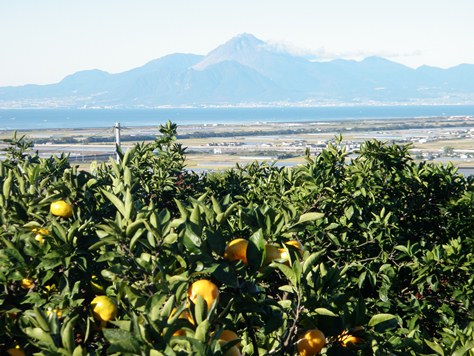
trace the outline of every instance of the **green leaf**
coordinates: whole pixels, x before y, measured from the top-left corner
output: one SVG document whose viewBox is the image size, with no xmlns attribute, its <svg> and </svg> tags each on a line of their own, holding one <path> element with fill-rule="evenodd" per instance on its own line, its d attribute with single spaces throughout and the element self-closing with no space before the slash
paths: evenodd
<svg viewBox="0 0 474 356">
<path fill-rule="evenodd" d="M 109 192 L 104 189 L 101 189 L 102 192 L 106 197 L 117 209 L 122 216 L 123 217 L 127 216 L 126 215 L 126 211 L 125 206 L 121 199 L 120 199 L 116 196 L 113 194 Z"/>
<path fill-rule="evenodd" d="M 136 339 L 132 336 L 131 332 L 119 329 L 107 329 L 103 329 L 103 334 L 105 338 L 109 341 L 111 345 L 108 349 L 108 353 L 118 352 L 125 353 L 133 353 L 140 354 L 141 349 L 140 345 Z"/>
<path fill-rule="evenodd" d="M 199 294 L 198 294 L 194 304 L 194 319 L 198 325 L 199 324 L 203 322 L 202 321 L 206 319 L 207 313 L 207 306 L 206 302 L 203 297 Z"/>
<path fill-rule="evenodd" d="M 229 264 L 220 263 L 217 267 L 212 274 L 216 279 L 224 284 L 233 288 L 237 288 L 238 286 L 238 278 L 236 274 L 234 269 L 229 266 Z"/>
<path fill-rule="evenodd" d="M 326 253 L 326 251 L 324 250 L 320 250 L 320 251 L 313 253 L 306 259 L 305 260 L 303 264 L 303 274 L 304 276 L 308 274 L 316 263 L 318 262 L 320 257 Z"/>
<path fill-rule="evenodd" d="M 334 317 L 338 317 L 338 315 L 328 309 L 324 308 L 317 308 L 314 310 L 316 314 L 328 316 Z"/>
<path fill-rule="evenodd" d="M 349 220 L 350 220 L 353 215 L 354 211 L 354 210 L 353 206 L 349 206 L 351 207 L 346 208 L 344 212 L 344 214 L 348 221 Z"/>
<path fill-rule="evenodd" d="M 425 339 L 424 338 L 424 342 L 434 351 L 438 354 L 444 356 L 444 351 L 442 347 L 438 344 L 429 340 Z"/>
<path fill-rule="evenodd" d="M 202 242 L 201 237 L 197 235 L 190 223 L 189 222 L 186 226 L 183 237 L 183 242 L 187 249 L 195 253 L 199 253 Z"/>
<path fill-rule="evenodd" d="M 211 196 L 211 198 L 213 209 L 216 214 L 218 214 L 222 213 L 221 205 L 220 204 L 217 199 L 213 196 Z"/>
<path fill-rule="evenodd" d="M 199 205 L 196 204 L 194 207 L 190 217 L 190 221 L 195 224 L 199 226 L 201 225 L 201 220 L 200 209 Z"/>
<path fill-rule="evenodd" d="M 384 330 L 397 327 L 398 323 L 396 316 L 391 314 L 386 314 L 383 313 L 375 315 L 369 320 L 368 326 L 374 327 L 377 332 L 383 332 Z"/>
<path fill-rule="evenodd" d="M 185 220 L 189 214 L 187 210 L 183 204 L 179 200 L 175 199 L 174 200 L 177 206 L 179 211 L 180 211 L 181 217 L 184 221 Z"/>
<path fill-rule="evenodd" d="M 84 354 L 82 347 L 79 344 L 74 350 L 72 354 L 72 356 L 83 356 Z"/>
<path fill-rule="evenodd" d="M 163 301 L 166 296 L 155 295 L 149 300 L 148 305 L 149 315 L 152 321 L 158 320 L 158 317 L 161 316 L 162 318 L 169 317 L 171 313 L 175 300 L 175 295 L 171 296 L 162 307 Z M 175 316 L 177 317 L 180 315 L 178 314 Z"/>
<path fill-rule="evenodd" d="M 321 219 L 324 217 L 324 213 L 314 212 L 309 212 L 311 213 L 306 213 L 300 216 L 299 220 L 298 220 L 297 224 L 301 224 Z"/>
<path fill-rule="evenodd" d="M 453 353 L 452 356 L 463 356 L 467 354 L 467 352 L 473 349 L 474 349 L 474 340 L 472 340 L 465 345 L 460 348 L 456 349 Z"/>
<path fill-rule="evenodd" d="M 43 343 L 48 344 L 54 345 L 54 341 L 49 333 L 40 328 L 34 328 L 28 327 L 24 329 L 24 330 L 27 335 L 32 338 L 38 340 Z"/>
<path fill-rule="evenodd" d="M 62 343 L 65 349 L 69 351 L 72 354 L 75 348 L 75 340 L 73 332 L 74 327 L 75 323 L 79 316 L 80 315 L 77 315 L 72 318 L 64 321 L 61 330 L 61 337 Z"/>
<path fill-rule="evenodd" d="M 362 289 L 362 287 L 364 283 L 366 276 L 366 271 L 365 271 L 361 273 L 358 280 L 358 285 L 359 289 Z"/>
<path fill-rule="evenodd" d="M 140 226 L 144 225 L 145 221 L 144 219 L 139 219 L 129 224 L 128 225 L 126 228 L 126 236 L 129 238 L 131 238 L 140 227 Z M 132 247 L 129 248 L 132 249 Z"/>
<path fill-rule="evenodd" d="M 263 235 L 262 229 L 258 229 L 249 239 L 249 242 L 247 248 L 246 254 L 249 267 L 254 270 L 258 270 L 262 265 L 264 259 L 265 247 L 265 241 Z"/>
<path fill-rule="evenodd" d="M 125 210 L 125 214 L 124 217 L 127 221 L 131 219 L 134 212 L 133 199 L 130 190 L 130 188 L 127 188 L 125 194 L 125 202 L 124 206 Z"/>
<path fill-rule="evenodd" d="M 298 280 L 293 269 L 286 265 L 285 264 L 272 262 L 271 266 L 274 266 L 278 268 L 286 277 L 293 286 L 297 286 L 298 284 Z"/>
<path fill-rule="evenodd" d="M 200 341 L 204 343 L 206 340 L 209 328 L 210 328 L 210 324 L 209 320 L 206 319 L 200 323 L 199 324 L 196 329 L 195 334 L 195 338 Z"/>
<path fill-rule="evenodd" d="M 33 308 L 34 312 L 38 325 L 45 331 L 50 332 L 50 327 L 46 316 L 40 308 L 36 307 Z"/>
</svg>

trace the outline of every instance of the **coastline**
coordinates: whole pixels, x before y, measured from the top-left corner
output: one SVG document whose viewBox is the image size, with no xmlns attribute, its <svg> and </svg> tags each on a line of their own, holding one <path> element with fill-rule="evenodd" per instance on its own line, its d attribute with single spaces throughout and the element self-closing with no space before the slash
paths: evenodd
<svg viewBox="0 0 474 356">
<path fill-rule="evenodd" d="M 340 133 L 349 151 L 356 151 L 362 142 L 375 138 L 389 143 L 408 144 L 412 145 L 411 152 L 416 160 L 443 163 L 451 162 L 456 166 L 468 169 L 474 168 L 474 148 L 472 144 L 474 137 L 474 119 L 470 117 L 428 117 L 430 118 L 390 119 L 362 119 L 308 122 L 263 122 L 232 124 L 194 124 L 178 125 L 178 142 L 187 148 L 187 165 L 190 170 L 213 170 L 233 167 L 236 163 L 243 164 L 256 160 L 289 166 L 303 163 L 305 151 L 309 149 L 312 154 L 316 154 Z M 18 130 L 18 133 L 35 142 L 34 150 L 44 157 L 63 152 L 70 155 L 70 160 L 87 169 L 94 160 L 100 161 L 107 160 L 115 155 L 114 130 L 110 127 L 93 128 L 41 129 Z M 145 126 L 123 127 L 121 131 L 122 145 L 125 149 L 138 142 L 154 140 L 159 134 L 158 126 Z M 0 131 L 0 138 L 11 138 L 12 131 Z"/>
</svg>

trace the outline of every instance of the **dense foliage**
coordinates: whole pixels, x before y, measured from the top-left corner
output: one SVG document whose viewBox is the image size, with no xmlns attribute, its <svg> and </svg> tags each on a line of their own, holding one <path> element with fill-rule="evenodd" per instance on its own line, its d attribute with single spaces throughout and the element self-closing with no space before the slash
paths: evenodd
<svg viewBox="0 0 474 356">
<path fill-rule="evenodd" d="M 0 349 L 19 354 L 67 355 L 122 354 L 153 355 L 221 355 L 236 350 L 238 341 L 220 342 L 222 330 L 233 330 L 240 339 L 240 352 L 246 355 L 296 355 L 298 340 L 307 330 L 319 329 L 326 336 L 324 355 L 455 355 L 474 354 L 473 282 L 474 258 L 474 181 L 457 173 L 455 167 L 413 162 L 406 146 L 389 145 L 375 140 L 364 143 L 357 155 L 349 155 L 340 139 L 315 156 L 307 156 L 307 164 L 293 168 L 254 163 L 222 172 L 197 175 L 185 169 L 185 149 L 175 142 L 176 126 L 168 122 L 155 142 L 139 144 L 121 155 L 120 164 L 112 161 L 85 173 L 70 165 L 67 156 L 44 158 L 26 153 L 29 146 L 22 137 L 8 140 L 7 158 L 0 162 Z M 201 296 L 190 302 L 186 292 L 193 281 L 204 279 L 212 282 L 219 288 L 219 298 L 209 307 Z M 108 321 L 99 320 L 90 303 L 98 295 L 108 295 L 118 308 L 116 318 Z M 248 241 L 245 263 L 223 258 L 228 243 L 238 237 Z M 50 203 L 63 199 L 74 208 L 71 218 L 51 214 Z M 276 259 L 269 258 L 268 245 L 275 245 L 282 253 Z M 301 241 L 304 251 L 285 241 Z"/>
</svg>

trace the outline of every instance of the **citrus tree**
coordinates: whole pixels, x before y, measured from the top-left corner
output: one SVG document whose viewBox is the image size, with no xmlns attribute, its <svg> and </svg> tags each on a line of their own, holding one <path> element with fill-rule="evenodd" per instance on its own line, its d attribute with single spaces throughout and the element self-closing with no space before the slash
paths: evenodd
<svg viewBox="0 0 474 356">
<path fill-rule="evenodd" d="M 455 167 L 413 162 L 407 147 L 368 140 L 351 160 L 340 138 L 316 156 L 307 155 L 306 164 L 291 168 L 255 163 L 220 172 L 195 174 L 185 169 L 185 149 L 176 142 L 176 125 L 167 122 L 154 142 L 138 144 L 120 155 L 119 163 L 111 161 L 90 172 L 78 171 L 64 155 L 45 159 L 28 151 L 31 145 L 21 136 L 7 140 L 6 159 L 0 162 L 0 349 L 10 355 L 91 355 L 114 354 L 143 355 L 358 355 L 455 355 L 474 354 L 473 282 L 474 181 L 457 173 Z"/>
</svg>

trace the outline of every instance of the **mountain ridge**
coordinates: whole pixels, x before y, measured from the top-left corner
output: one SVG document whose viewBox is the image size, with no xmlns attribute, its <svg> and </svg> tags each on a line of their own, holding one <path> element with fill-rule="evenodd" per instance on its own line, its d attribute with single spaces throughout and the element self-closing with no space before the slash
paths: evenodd
<svg viewBox="0 0 474 356">
<path fill-rule="evenodd" d="M 249 34 L 245 33 L 234 37 L 204 55 L 185 53 L 174 53 L 150 61 L 139 67 L 113 74 L 97 69 L 80 71 L 70 74 L 55 84 L 0 87 L 0 107 L 113 107 L 199 106 L 204 105 L 301 105 L 397 103 L 405 104 L 416 103 L 474 103 L 474 64 L 465 63 L 445 69 L 424 65 L 414 69 L 382 57 L 372 56 L 359 61 L 342 59 L 335 59 L 331 61 L 315 61 L 283 51 Z"/>
</svg>

